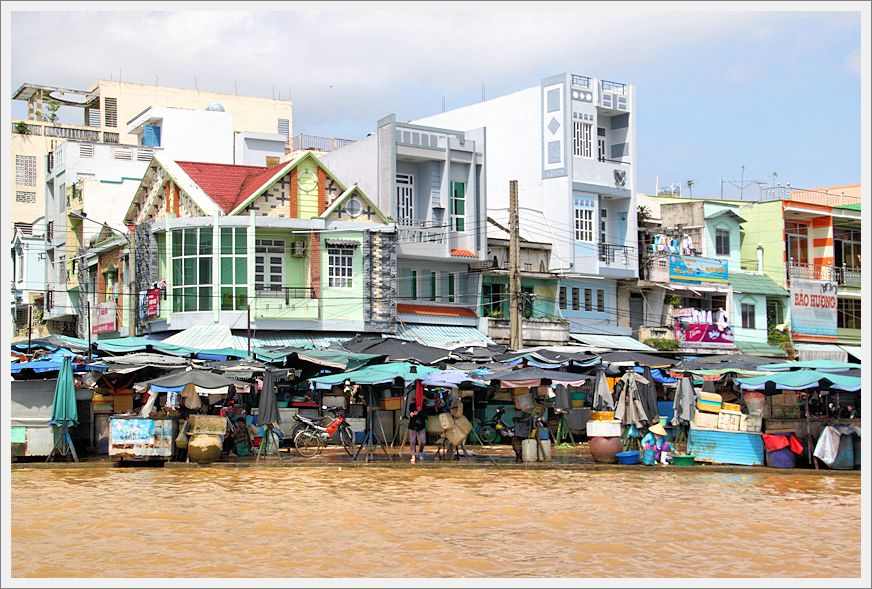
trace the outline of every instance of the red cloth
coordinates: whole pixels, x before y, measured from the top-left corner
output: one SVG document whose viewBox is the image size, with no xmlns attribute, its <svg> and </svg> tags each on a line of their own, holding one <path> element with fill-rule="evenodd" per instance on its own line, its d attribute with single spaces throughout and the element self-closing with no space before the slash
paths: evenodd
<svg viewBox="0 0 872 589">
<path fill-rule="evenodd" d="M 796 454 L 802 454 L 804 448 L 802 444 L 799 439 L 794 436 L 790 436 L 790 447 L 792 451 Z"/>
<path fill-rule="evenodd" d="M 416 406 L 419 410 L 424 406 L 424 391 L 423 384 L 421 380 L 415 380 Z"/>
<path fill-rule="evenodd" d="M 782 435 L 776 435 L 762 434 L 765 449 L 770 452 L 780 450 L 789 446 L 792 452 L 796 454 L 800 454 L 803 452 L 804 448 L 799 439 L 792 435 L 788 436 Z"/>
</svg>

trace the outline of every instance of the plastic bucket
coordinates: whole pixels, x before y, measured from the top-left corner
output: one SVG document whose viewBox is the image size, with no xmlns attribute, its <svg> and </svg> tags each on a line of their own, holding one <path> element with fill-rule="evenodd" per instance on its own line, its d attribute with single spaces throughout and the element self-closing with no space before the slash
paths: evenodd
<svg viewBox="0 0 872 589">
<path fill-rule="evenodd" d="M 537 462 L 537 455 L 538 451 L 537 442 L 535 439 L 524 439 L 522 442 L 522 462 Z"/>
<path fill-rule="evenodd" d="M 551 440 L 540 440 L 541 450 L 538 454 L 538 458 L 542 461 L 548 462 L 551 461 Z M 544 456 L 542 455 L 544 452 Z"/>
<path fill-rule="evenodd" d="M 692 455 L 673 455 L 673 466 L 693 466 L 696 458 Z"/>
<path fill-rule="evenodd" d="M 655 465 L 656 461 L 655 452 L 653 449 L 647 449 L 642 451 L 641 456 L 642 463 L 648 466 Z"/>
<path fill-rule="evenodd" d="M 766 464 L 771 467 L 778 468 L 795 468 L 795 456 L 789 445 L 781 449 L 773 451 L 766 451 Z"/>
<path fill-rule="evenodd" d="M 630 451 L 628 452 L 621 452 L 616 454 L 617 459 L 620 464 L 629 465 L 638 464 L 640 459 L 640 451 Z"/>
</svg>

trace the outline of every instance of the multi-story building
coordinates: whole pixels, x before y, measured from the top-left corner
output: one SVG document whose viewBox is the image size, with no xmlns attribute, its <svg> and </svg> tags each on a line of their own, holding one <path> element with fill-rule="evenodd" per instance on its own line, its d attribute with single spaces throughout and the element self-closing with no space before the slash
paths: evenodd
<svg viewBox="0 0 872 589">
<path fill-rule="evenodd" d="M 419 125 L 433 125 L 455 129 L 483 128 L 487 140 L 485 152 L 489 215 L 502 222 L 507 218 L 509 182 L 517 179 L 519 187 L 520 224 L 531 240 L 553 245 L 548 270 L 560 275 L 560 286 L 566 288 L 566 308 L 557 311 L 570 322 L 571 337 L 589 345 L 641 348 L 629 335 L 632 330 L 619 324 L 618 282 L 622 279 L 634 279 L 638 276 L 634 162 L 635 154 L 635 91 L 630 85 L 578 75 L 562 74 L 543 79 L 537 86 L 415 121 Z M 590 302 L 582 301 L 582 293 L 590 292 Z M 578 293 L 578 304 L 573 304 L 573 293 Z"/>
<path fill-rule="evenodd" d="M 42 323 L 43 303 L 43 290 L 45 259 L 44 218 L 38 218 L 31 224 L 24 224 L 15 228 L 11 247 L 12 271 L 12 311 L 13 335 L 26 335 L 28 323 L 28 306 L 32 307 L 31 319 L 33 326 L 32 333 L 39 335 L 37 328 Z"/>
<path fill-rule="evenodd" d="M 482 342 L 481 333 L 488 332 L 478 314 L 482 275 L 475 266 L 487 258 L 487 185 L 485 175 L 485 132 L 480 128 L 462 132 L 444 128 L 397 122 L 393 114 L 378 120 L 376 133 L 322 155 L 323 161 L 341 177 L 356 183 L 396 220 L 399 235 L 397 249 L 398 279 L 398 336 L 438 345 L 448 345 L 462 341 Z"/>
<path fill-rule="evenodd" d="M 292 345 L 302 333 L 345 339 L 359 332 L 394 332 L 396 315 L 396 228 L 357 184 L 346 185 L 313 155 L 305 152 L 294 160 L 269 167 L 174 161 L 155 156 L 125 216 L 126 225 L 134 226 L 135 292 L 157 291 L 156 304 L 141 314 L 146 332 L 156 334 L 212 325 L 241 337 L 249 330 L 261 337 L 270 333 L 271 342 Z"/>
<path fill-rule="evenodd" d="M 745 238 L 742 248 L 742 259 L 753 259 L 759 254 L 763 271 L 778 285 L 790 291 L 790 325 L 792 338 L 800 359 L 826 358 L 844 360 L 850 355 L 860 359 L 861 279 L 860 259 L 861 237 L 860 185 L 814 189 L 767 188 L 763 191 L 761 200 L 743 210 Z"/>
<path fill-rule="evenodd" d="M 201 110 L 212 104 L 219 105 L 233 116 L 233 131 L 239 133 L 280 134 L 288 145 L 292 129 L 291 102 L 287 101 L 115 81 L 99 80 L 86 90 L 64 88 L 29 83 L 21 85 L 11 98 L 27 102 L 27 120 L 12 120 L 11 149 L 14 200 L 11 207 L 11 221 L 28 223 L 43 215 L 45 199 L 41 189 L 45 184 L 46 172 L 45 159 L 62 141 L 71 140 L 98 143 L 133 145 L 139 144 L 139 138 L 127 125 L 150 107 L 171 107 Z M 74 109 L 81 111 L 81 124 L 65 122 L 66 113 Z"/>
</svg>

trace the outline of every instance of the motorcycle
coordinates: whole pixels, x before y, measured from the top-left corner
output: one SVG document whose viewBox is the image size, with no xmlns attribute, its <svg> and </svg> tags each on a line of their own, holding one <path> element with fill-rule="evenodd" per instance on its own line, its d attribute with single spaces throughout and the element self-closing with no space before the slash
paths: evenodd
<svg viewBox="0 0 872 589">
<path fill-rule="evenodd" d="M 514 436 L 513 428 L 506 423 L 501 419 L 505 413 L 505 407 L 501 406 L 497 408 L 492 418 L 482 423 L 478 431 L 478 435 L 482 442 L 486 444 L 494 444 L 502 438 L 510 438 Z"/>
<path fill-rule="evenodd" d="M 308 418 L 298 415 L 293 416 L 298 423 L 293 433 L 293 444 L 298 453 L 304 457 L 310 457 L 320 454 L 327 442 L 338 432 L 339 441 L 349 456 L 353 455 L 354 443 L 354 433 L 346 420 L 343 408 L 329 408 L 323 405 L 321 410 L 335 414 L 333 418 L 326 416 L 326 424 L 319 424 Z"/>
</svg>

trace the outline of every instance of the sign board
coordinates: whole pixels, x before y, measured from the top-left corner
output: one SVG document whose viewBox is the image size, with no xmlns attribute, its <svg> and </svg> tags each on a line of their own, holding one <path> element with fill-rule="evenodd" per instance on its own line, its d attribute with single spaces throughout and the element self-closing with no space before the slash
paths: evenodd
<svg viewBox="0 0 872 589">
<path fill-rule="evenodd" d="M 187 434 L 191 435 L 196 434 L 202 434 L 225 435 L 227 427 L 227 418 L 222 416 L 196 415 L 191 415 L 189 418 Z"/>
<path fill-rule="evenodd" d="M 138 457 L 171 457 L 173 452 L 173 419 L 123 418 L 112 418 L 110 422 L 109 435 L 109 456 Z"/>
<path fill-rule="evenodd" d="M 145 314 L 146 318 L 158 317 L 160 313 L 160 303 L 161 293 L 160 289 L 148 289 L 146 297 L 146 310 Z"/>
<path fill-rule="evenodd" d="M 728 327 L 721 332 L 716 325 L 710 324 L 688 324 L 683 328 L 679 322 L 676 328 L 679 341 L 686 343 L 708 343 L 731 344 L 734 342 L 732 330 Z"/>
<path fill-rule="evenodd" d="M 711 282 L 720 283 L 728 283 L 728 261 L 716 259 L 675 255 L 669 255 L 669 279 L 674 282 L 691 283 Z"/>
<path fill-rule="evenodd" d="M 94 310 L 94 316 L 92 322 L 92 334 L 101 334 L 116 331 L 117 316 L 116 309 L 116 305 L 115 301 L 106 301 L 108 302 L 99 303 Z"/>
<path fill-rule="evenodd" d="M 791 329 L 795 334 L 826 336 L 837 336 L 837 287 L 835 282 L 827 281 L 792 279 L 790 285 L 791 315 Z"/>
</svg>

